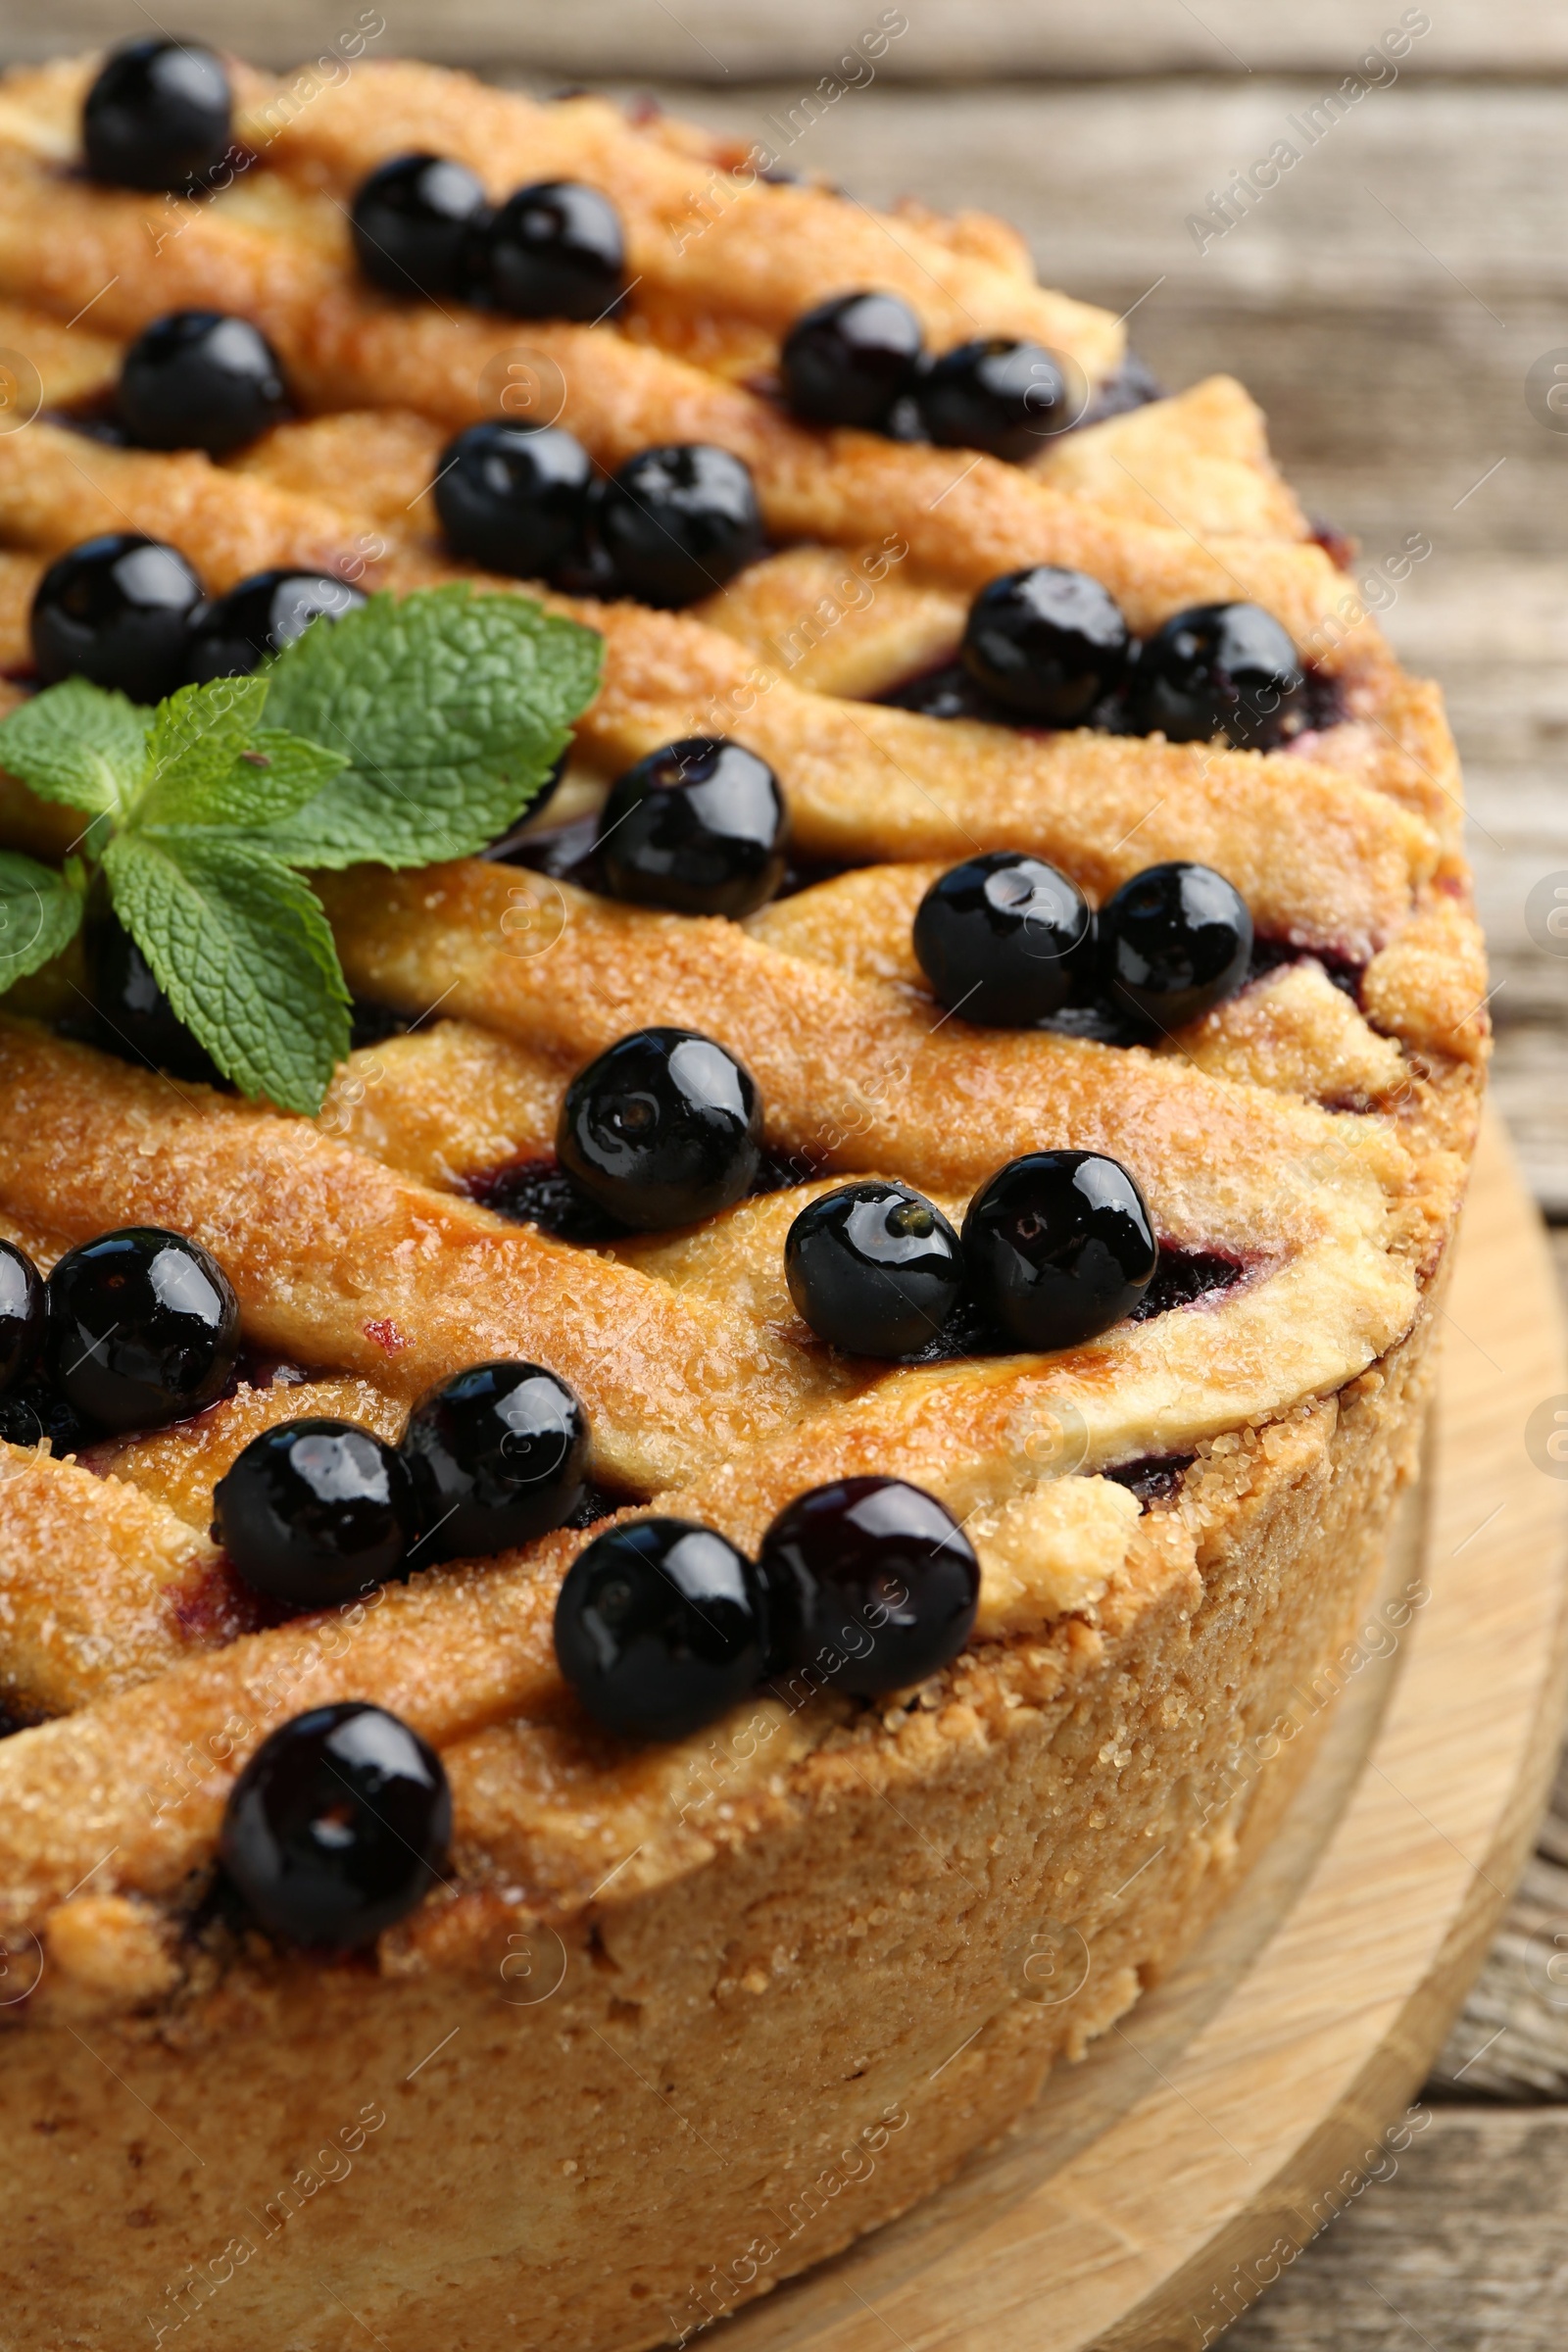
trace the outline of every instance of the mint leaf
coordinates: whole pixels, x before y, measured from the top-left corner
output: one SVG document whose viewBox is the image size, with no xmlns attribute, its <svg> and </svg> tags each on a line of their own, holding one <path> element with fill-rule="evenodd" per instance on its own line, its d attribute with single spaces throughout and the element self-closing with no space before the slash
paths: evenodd
<svg viewBox="0 0 1568 2352">
<path fill-rule="evenodd" d="M 240 755 L 250 744 L 268 698 L 267 681 L 254 675 L 182 687 L 157 708 L 147 744 L 145 779 L 129 812 L 136 825 L 203 824 L 216 794 L 220 796 Z"/>
<path fill-rule="evenodd" d="M 272 859 L 257 854 L 254 843 L 214 834 L 131 831 L 112 841 L 102 864 L 117 914 L 138 944 L 175 1014 L 243 1093 L 312 1116 L 318 1111 L 333 1070 L 349 1050 L 349 1000 L 324 913 L 306 884 Z"/>
<path fill-rule="evenodd" d="M 293 814 L 319 794 L 346 765 L 344 757 L 280 730 L 261 729 L 225 771 L 195 784 L 152 787 L 135 809 L 126 829 L 154 833 L 221 830 L 231 833 L 256 832 Z"/>
<path fill-rule="evenodd" d="M 74 935 L 80 921 L 83 902 L 79 867 L 64 873 L 19 854 L 0 852 L 0 993 L 61 953 Z"/>
<path fill-rule="evenodd" d="M 514 823 L 537 794 L 569 738 L 570 724 L 596 693 L 603 644 L 594 632 L 554 616 L 520 594 L 476 594 L 463 584 L 413 593 L 399 602 L 385 593 L 332 623 L 313 625 L 268 664 L 269 717 L 289 731 L 346 755 L 350 764 L 316 800 L 267 832 L 266 849 L 288 862 L 335 869 L 366 860 L 403 868 L 471 855 Z"/>
<path fill-rule="evenodd" d="M 0 719 L 0 764 L 40 799 L 67 805 L 93 816 L 119 816 L 132 797 L 143 771 L 152 714 L 121 696 L 74 677 L 39 693 Z"/>
</svg>

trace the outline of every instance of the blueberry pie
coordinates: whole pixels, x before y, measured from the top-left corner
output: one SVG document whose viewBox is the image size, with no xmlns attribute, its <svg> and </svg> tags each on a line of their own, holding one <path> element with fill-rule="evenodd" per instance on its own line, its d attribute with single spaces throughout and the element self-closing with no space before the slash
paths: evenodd
<svg viewBox="0 0 1568 2352">
<path fill-rule="evenodd" d="M 543 105 L 412 63 L 276 79 L 163 36 L 0 82 L 0 345 L 16 395 L 0 446 L 0 2020 L 7 2069 L 8 2315 L 19 2344 L 352 2347 L 360 2342 L 626 2352 L 692 2333 L 912 2204 L 995 2135 L 1188 1944 L 1280 1815 L 1311 1741 L 1300 1694 L 1357 1623 L 1418 1439 L 1489 1037 L 1454 753 L 1436 689 L 1407 677 L 1270 462 L 1256 410 L 1229 378 L 1160 396 L 1107 314 L 1041 287 L 1012 233 L 978 215 L 878 214 L 684 124 L 580 94 Z"/>
</svg>

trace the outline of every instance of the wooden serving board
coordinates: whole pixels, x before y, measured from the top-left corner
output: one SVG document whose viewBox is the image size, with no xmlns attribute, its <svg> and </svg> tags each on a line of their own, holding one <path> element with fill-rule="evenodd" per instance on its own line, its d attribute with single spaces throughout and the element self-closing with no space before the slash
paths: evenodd
<svg viewBox="0 0 1568 2352">
<path fill-rule="evenodd" d="M 1141 2352 L 1200 2350 L 1421 2132 L 1427 2111 L 1404 2115 L 1481 1961 L 1527 1851 L 1557 1756 L 1568 1682 L 1568 1481 L 1539 1469 L 1526 1446 L 1531 1414 L 1560 1396 L 1568 1429 L 1568 1356 L 1547 1246 L 1496 1127 L 1483 1136 L 1450 1289 L 1427 1470 L 1395 1537 L 1386 1592 L 1419 1579 L 1430 1593 L 1396 1637 L 1367 1644 L 1286 1823 L 1195 1953 L 1074 2068 L 1059 2069 L 1015 2134 L 909 2215 L 738 2315 L 723 2336 L 728 2352 Z"/>
</svg>

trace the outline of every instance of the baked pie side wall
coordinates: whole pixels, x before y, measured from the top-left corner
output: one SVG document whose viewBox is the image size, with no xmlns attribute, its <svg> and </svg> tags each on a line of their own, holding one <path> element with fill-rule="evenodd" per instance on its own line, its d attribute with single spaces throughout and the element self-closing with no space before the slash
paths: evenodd
<svg viewBox="0 0 1568 2352">
<path fill-rule="evenodd" d="M 376 1977 L 358 1964 L 240 1968 L 174 2014 L 5 2013 L 0 2179 L 14 2226 L 0 2254 L 0 2352 L 65 2343 L 112 2352 L 188 2321 L 206 2352 L 351 2352 L 366 2323 L 395 2343 L 436 2329 L 445 2352 L 514 2352 L 517 2345 L 626 2352 L 695 2328 L 906 2209 L 1015 2121 L 1053 2061 L 1108 2025 L 1189 1943 L 1279 1817 L 1329 1711 L 1313 1697 L 1364 1621 L 1396 1494 L 1414 1465 L 1430 1379 L 1431 1296 L 1410 1337 L 1340 1397 L 1302 1408 L 1247 1457 L 1221 1453 L 1195 1482 L 1199 1570 L 1176 1568 L 1131 1605 L 1056 1696 L 953 1725 L 939 1756 L 901 1772 L 892 1741 L 848 1750 L 849 1769 L 807 1771 L 816 1794 L 686 1877 L 564 1926 L 568 1967 L 558 1992 L 530 2005 L 499 1929 L 481 1967 Z M 1000 1691 L 1022 1695 L 1023 1651 L 997 1652 Z M 1084 1934 L 1089 1971 L 1074 1998 L 1054 1998 L 1083 1961 L 1063 1920 Z M 354 2319 L 331 2289 L 352 2278 Z M 1269 1737 L 1287 1715 L 1300 1736 Z"/>
</svg>

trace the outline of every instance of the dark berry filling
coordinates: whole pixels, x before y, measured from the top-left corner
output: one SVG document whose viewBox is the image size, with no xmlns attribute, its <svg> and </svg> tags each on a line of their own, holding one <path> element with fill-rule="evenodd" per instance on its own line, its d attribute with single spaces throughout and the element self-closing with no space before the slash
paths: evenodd
<svg viewBox="0 0 1568 2352">
<path fill-rule="evenodd" d="M 1189 1454 L 1165 1456 L 1149 1456 L 1105 1469 L 1100 1474 L 1124 1487 L 1137 1496 L 1144 1510 L 1172 1501 L 1180 1492 L 1185 1473 L 1197 1456 Z"/>
<path fill-rule="evenodd" d="M 1231 1289 L 1246 1278 L 1247 1268 L 1240 1260 L 1224 1254 L 1161 1244 L 1155 1271 L 1142 1297 L 1130 1310 L 1130 1321 L 1139 1322 L 1193 1304 L 1200 1299 Z"/>
</svg>

